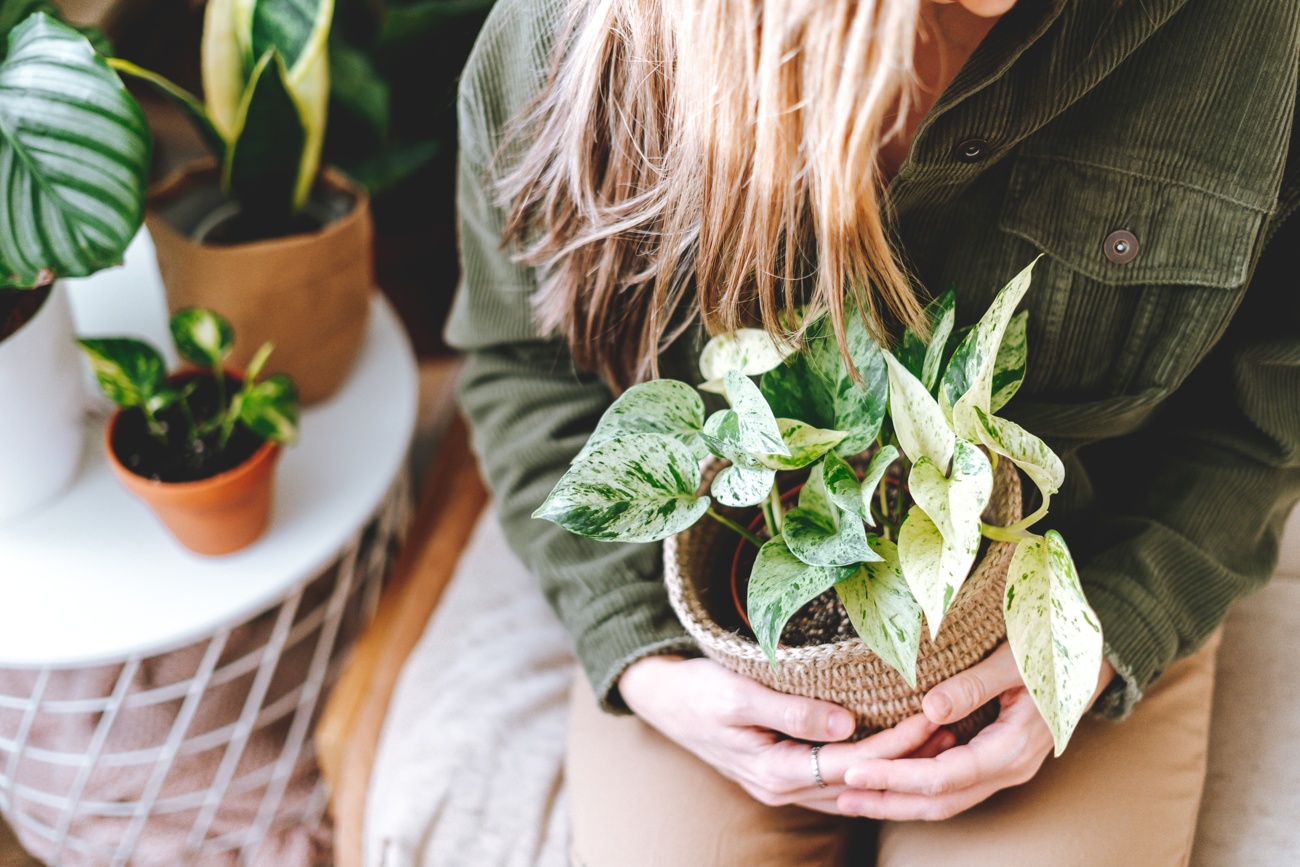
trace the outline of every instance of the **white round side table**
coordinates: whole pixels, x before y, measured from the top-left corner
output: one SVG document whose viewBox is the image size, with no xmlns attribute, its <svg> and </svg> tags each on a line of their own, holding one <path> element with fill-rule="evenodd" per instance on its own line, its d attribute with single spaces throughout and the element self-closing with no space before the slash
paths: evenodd
<svg viewBox="0 0 1300 867">
<path fill-rule="evenodd" d="M 289 836 L 301 848 L 321 824 L 327 795 L 315 771 L 309 733 L 345 646 L 372 614 L 392 554 L 402 539 L 410 513 L 410 484 L 405 468 L 416 416 L 416 364 L 406 335 L 388 303 L 376 296 L 362 353 L 339 395 L 302 413 L 300 442 L 285 451 L 279 463 L 273 519 L 266 537 L 243 551 L 219 558 L 199 558 L 174 541 L 146 508 L 117 484 L 102 455 L 103 412 L 92 412 L 82 470 L 72 489 L 42 511 L 0 525 L 0 809 L 32 854 L 53 865 L 283 864 L 292 857 L 266 841 Z M 163 297 L 147 233 L 142 233 L 121 267 L 72 284 L 74 312 L 80 334 L 138 334 L 160 344 L 166 339 Z"/>
</svg>

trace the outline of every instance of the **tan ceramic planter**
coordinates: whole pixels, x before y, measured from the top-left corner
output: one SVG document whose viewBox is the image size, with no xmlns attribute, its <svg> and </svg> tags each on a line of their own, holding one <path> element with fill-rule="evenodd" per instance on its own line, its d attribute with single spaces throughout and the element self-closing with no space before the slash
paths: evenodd
<svg viewBox="0 0 1300 867">
<path fill-rule="evenodd" d="M 198 241 L 231 205 L 219 192 L 217 166 L 210 160 L 186 167 L 157 185 L 150 193 L 146 222 L 154 242 L 171 312 L 190 306 L 206 306 L 225 316 L 235 329 L 236 341 L 231 363 L 242 368 L 261 344 L 269 340 L 276 344 L 268 372 L 285 372 L 293 378 L 304 404 L 325 400 L 337 390 L 353 365 L 366 330 L 370 297 L 374 290 L 373 229 L 367 194 L 340 173 L 326 168 L 306 210 L 325 224 L 318 231 L 255 242 L 220 245 Z"/>
<path fill-rule="evenodd" d="M 188 549 L 203 555 L 221 555 L 235 552 L 252 544 L 266 532 L 271 516 L 274 470 L 281 447 L 267 440 L 247 461 L 232 469 L 204 480 L 174 483 L 155 481 L 136 474 L 119 461 L 113 447 L 114 430 L 123 412 L 119 410 L 110 421 L 105 432 L 105 449 L 116 476 L 130 492 L 144 501 L 178 541 Z"/>
</svg>

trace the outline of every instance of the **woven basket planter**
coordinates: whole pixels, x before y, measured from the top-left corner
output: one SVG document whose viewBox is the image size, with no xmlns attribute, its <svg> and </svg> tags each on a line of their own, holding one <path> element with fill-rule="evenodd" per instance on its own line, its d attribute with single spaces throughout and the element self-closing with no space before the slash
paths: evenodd
<svg viewBox="0 0 1300 867">
<path fill-rule="evenodd" d="M 1015 545 L 991 542 L 960 590 L 934 642 L 923 632 L 916 667 L 916 688 L 909 687 L 900 674 L 885 663 L 856 636 L 830 644 L 778 648 L 779 675 L 773 670 L 755 640 L 718 624 L 718 614 L 733 606 L 727 581 L 738 536 L 714 520 L 702 520 L 689 529 L 665 541 L 664 560 L 667 588 L 676 614 L 706 656 L 777 691 L 834 702 L 855 713 L 858 724 L 855 739 L 889 727 L 921 711 L 922 698 L 929 689 L 986 657 L 1005 636 L 1002 602 L 1007 572 Z M 993 495 L 984 516 L 986 522 L 1004 526 L 1020 519 L 1022 507 L 1020 482 L 1014 465 L 1004 459 L 997 468 Z M 997 716 L 996 702 L 949 727 L 963 740 Z M 703 470 L 706 485 L 725 464 L 714 461 Z"/>
</svg>

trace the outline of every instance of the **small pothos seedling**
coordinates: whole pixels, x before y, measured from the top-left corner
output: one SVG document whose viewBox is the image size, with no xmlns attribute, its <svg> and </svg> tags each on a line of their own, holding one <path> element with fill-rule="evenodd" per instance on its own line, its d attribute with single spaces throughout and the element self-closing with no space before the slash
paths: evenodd
<svg viewBox="0 0 1300 867">
<path fill-rule="evenodd" d="M 654 380 L 629 388 L 607 409 L 585 447 L 535 514 L 581 536 L 610 541 L 654 542 L 686 529 L 707 513 L 759 547 L 749 580 L 748 616 L 758 642 L 774 667 L 780 635 L 791 615 L 833 587 L 862 641 L 915 688 L 917 655 L 925 624 L 933 640 L 978 557 L 982 538 L 1015 543 L 1002 604 L 1009 642 L 1024 682 L 1052 733 L 1059 755 L 1095 692 L 1102 656 L 1102 633 L 1063 538 L 1056 531 L 1033 532 L 1065 478 L 1062 462 L 1041 439 L 997 414 L 1024 382 L 1027 352 L 1027 314 L 1014 312 L 1031 284 L 1033 262 L 1000 291 L 978 324 L 955 332 L 955 293 L 950 289 L 928 306 L 929 340 L 909 331 L 893 353 L 874 343 L 860 314 L 846 316 L 846 350 L 858 376 L 848 366 L 825 316 L 809 315 L 799 352 L 754 328 L 710 339 L 701 356 L 702 390 L 722 392 L 730 406 L 709 416 L 697 390 L 675 380 Z M 992 496 L 996 463 L 1011 460 L 1041 493 L 1038 509 L 1010 526 L 990 526 L 981 519 Z M 767 535 L 763 538 L 713 509 L 711 500 L 733 507 L 760 507 Z M 795 507 L 783 515 L 779 473 L 802 469 L 808 474 Z M 708 497 L 701 494 L 701 462 L 711 454 L 730 462 L 713 479 Z"/>
<path fill-rule="evenodd" d="M 299 408 L 297 389 L 288 375 L 276 374 L 257 380 L 274 348 L 272 343 L 263 344 L 255 353 L 239 381 L 231 381 L 223 365 L 233 349 L 234 333 L 228 321 L 211 310 L 191 306 L 178 312 L 170 319 L 170 331 L 179 356 L 213 380 L 217 397 L 214 411 L 196 414 L 189 401 L 199 383 L 194 378 L 176 385 L 169 382 L 164 360 L 158 350 L 146 342 L 132 338 L 78 339 L 78 344 L 85 351 L 101 391 L 120 407 L 140 409 L 150 434 L 167 449 L 202 448 L 201 443 L 213 442 L 218 452 L 226 448 L 237 425 L 242 424 L 259 438 L 287 445 L 296 439 Z M 170 407 L 177 407 L 185 423 L 179 431 L 159 417 Z"/>
</svg>

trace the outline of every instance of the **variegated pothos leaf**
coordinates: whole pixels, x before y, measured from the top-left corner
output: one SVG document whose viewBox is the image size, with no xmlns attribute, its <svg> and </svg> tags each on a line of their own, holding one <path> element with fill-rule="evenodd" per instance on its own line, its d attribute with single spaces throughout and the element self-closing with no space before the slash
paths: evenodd
<svg viewBox="0 0 1300 867">
<path fill-rule="evenodd" d="M 890 384 L 890 411 L 896 435 L 905 455 L 914 462 L 926 456 L 945 472 L 951 462 L 956 439 L 937 403 L 922 382 L 918 379 L 890 354 L 885 351 L 884 355 L 887 366 Z"/>
<path fill-rule="evenodd" d="M 613 438 L 632 433 L 656 433 L 671 437 L 683 443 L 698 460 L 707 456 L 710 450 L 700 437 L 705 421 L 705 406 L 695 389 L 679 381 L 662 379 L 634 385 L 628 389 L 605 411 L 588 441 L 574 462 L 584 459 L 595 448 Z"/>
<path fill-rule="evenodd" d="M 76 340 L 87 357 L 98 384 L 104 395 L 121 407 L 154 407 L 149 401 L 165 389 L 166 371 L 164 360 L 156 349 L 143 341 L 130 338 L 84 338 Z"/>
<path fill-rule="evenodd" d="M 219 366 L 232 350 L 234 341 L 233 329 L 228 321 L 210 309 L 198 307 L 187 307 L 174 314 L 170 319 L 169 328 L 177 350 L 183 359 L 195 365 L 210 368 Z"/>
<path fill-rule="evenodd" d="M 955 324 L 955 290 L 951 287 L 927 305 L 924 314 L 931 327 L 931 334 L 928 342 L 923 340 L 909 328 L 904 333 L 895 357 L 926 386 L 927 390 L 932 390 L 939 376 L 947 342 Z"/>
<path fill-rule="evenodd" d="M 1028 310 L 1014 315 L 1009 323 L 996 357 L 993 374 L 990 404 L 990 412 L 995 413 L 1009 402 L 1019 390 L 1025 375 L 1027 360 L 1027 330 Z"/>
<path fill-rule="evenodd" d="M 922 630 L 922 610 L 908 586 L 901 569 L 897 548 L 893 542 L 872 535 L 867 538 L 870 546 L 881 560 L 862 564 L 851 577 L 837 584 L 835 588 L 858 635 L 868 647 L 902 675 L 910 687 L 916 687 L 915 667 Z"/>
<path fill-rule="evenodd" d="M 1057 757 L 1063 752 L 1077 723 L 1087 709 L 1097 687 L 1104 643 L 1098 619 L 1084 596 L 1075 566 L 1064 540 L 1054 531 L 1048 531 L 1045 537 L 1034 537 L 1020 542 L 1010 564 L 1004 598 L 1007 635 L 1017 666 L 1034 702 L 1051 730 Z"/>
<path fill-rule="evenodd" d="M 917 506 L 924 510 L 947 541 L 964 548 L 970 547 L 971 540 L 977 549 L 980 535 L 980 518 L 991 497 L 993 479 L 991 464 L 983 452 L 972 444 L 958 438 L 955 446 L 952 471 L 947 478 L 929 458 L 922 458 L 913 465 L 909 478 L 909 490 Z"/>
<path fill-rule="evenodd" d="M 777 536 L 763 545 L 758 554 L 749 579 L 747 594 L 747 613 L 758 642 L 773 669 L 777 671 L 776 652 L 782 631 L 789 620 L 799 609 L 852 573 L 848 570 L 808 566 L 791 552 L 782 536 Z"/>
<path fill-rule="evenodd" d="M 605 541 L 656 542 L 693 525 L 708 509 L 710 498 L 696 495 L 701 480 L 698 462 L 688 448 L 677 440 L 657 434 L 630 434 L 607 441 L 595 449 L 582 461 L 571 466 L 532 517 L 547 519 L 578 535 Z"/>
<path fill-rule="evenodd" d="M 750 455 L 767 454 L 789 456 L 789 450 L 782 438 L 780 428 L 771 408 L 758 387 L 748 377 L 736 370 L 724 373 L 724 388 L 727 399 L 738 416 L 739 428 L 737 445 Z"/>
<path fill-rule="evenodd" d="M 924 511 L 914 507 L 909 512 L 902 525 L 899 535 L 898 547 L 901 566 L 908 585 L 924 612 L 932 639 L 936 637 L 947 611 L 970 570 L 979 543 L 976 538 L 974 553 L 968 546 L 950 544 Z"/>
<path fill-rule="evenodd" d="M 701 390 L 724 394 L 724 378 L 727 371 L 736 370 L 747 376 L 755 376 L 763 374 L 779 365 L 793 350 L 792 346 L 777 343 L 764 329 L 742 328 L 734 332 L 715 336 L 708 341 L 702 351 L 699 362 L 700 370 L 706 382 L 700 386 Z"/>
<path fill-rule="evenodd" d="M 845 511 L 856 515 L 872 527 L 875 523 L 872 507 L 881 480 L 891 464 L 900 457 L 898 450 L 893 445 L 886 445 L 877 450 L 869 462 L 862 479 L 858 478 L 855 471 L 841 458 L 831 452 L 823 458 L 823 473 L 828 494 L 834 503 Z"/>
<path fill-rule="evenodd" d="M 847 435 L 844 431 L 826 430 L 812 427 L 796 420 L 782 418 L 777 420 L 782 439 L 789 451 L 789 455 L 764 454 L 756 456 L 759 463 L 766 468 L 778 470 L 793 470 L 807 466 L 825 455 L 837 446 Z"/>
<path fill-rule="evenodd" d="M 288 445 L 297 439 L 299 411 L 298 392 L 292 380 L 284 374 L 276 374 L 251 386 L 244 394 L 239 410 L 240 421 L 252 431 L 267 440 Z"/>
<path fill-rule="evenodd" d="M 1058 491 L 1064 480 L 1064 466 L 1060 459 L 1042 440 L 1011 421 L 987 414 L 975 407 L 973 414 L 977 423 L 976 431 L 981 442 L 989 449 L 1008 458 L 1024 471 L 1040 490 L 1043 500 L 1043 508 L 1047 507 L 1052 495 Z"/>
<path fill-rule="evenodd" d="M 861 520 L 857 515 L 845 512 L 832 501 L 825 486 L 822 463 L 818 463 L 813 468 L 800 493 L 798 506 L 784 516 L 783 533 L 787 546 L 801 561 L 814 566 L 849 566 L 876 559 L 876 555 L 867 544 L 865 529 Z"/>
</svg>

